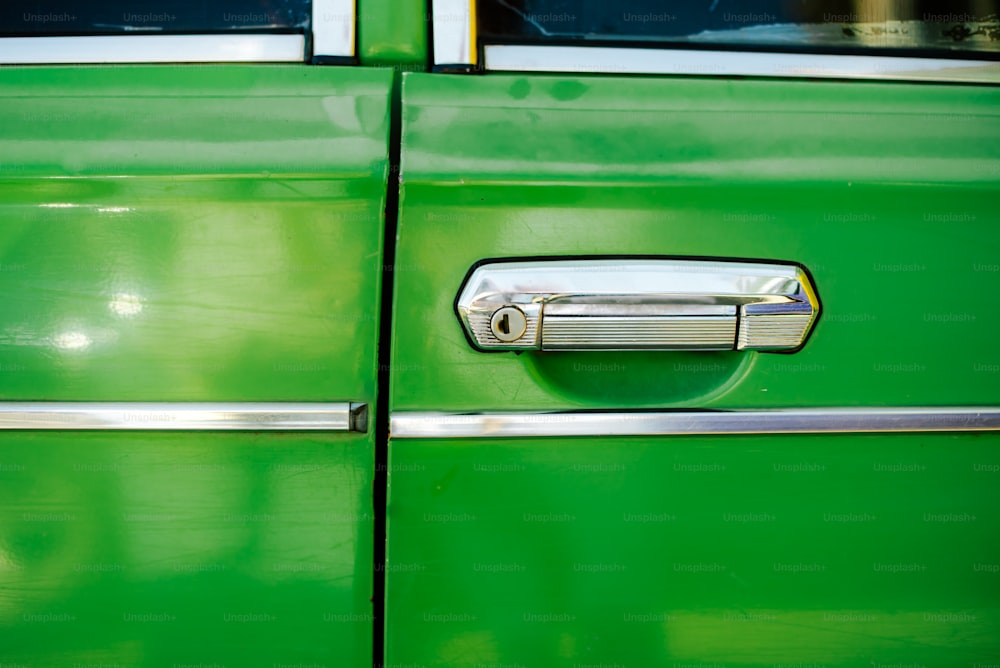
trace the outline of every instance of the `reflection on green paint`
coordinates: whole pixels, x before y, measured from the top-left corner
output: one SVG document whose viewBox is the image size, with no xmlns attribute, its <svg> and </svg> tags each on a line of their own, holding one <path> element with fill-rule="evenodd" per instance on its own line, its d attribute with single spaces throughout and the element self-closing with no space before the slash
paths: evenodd
<svg viewBox="0 0 1000 668">
<path fill-rule="evenodd" d="M 0 142 L 5 150 L 0 172 L 0 278 L 6 311 L 0 327 L 1 397 L 7 399 L 88 400 L 333 400 L 374 401 L 383 213 L 387 172 L 390 72 L 336 68 L 215 66 L 15 69 L 0 71 Z"/>
</svg>

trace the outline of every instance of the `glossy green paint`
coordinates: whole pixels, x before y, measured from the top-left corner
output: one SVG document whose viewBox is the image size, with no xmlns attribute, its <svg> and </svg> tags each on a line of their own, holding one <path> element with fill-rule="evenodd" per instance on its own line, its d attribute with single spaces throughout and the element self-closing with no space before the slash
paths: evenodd
<svg viewBox="0 0 1000 668">
<path fill-rule="evenodd" d="M 389 72 L 342 68 L 264 67 L 172 67 L 24 68 L 0 70 L 0 284 L 4 305 L 0 339 L 0 398 L 59 400 L 344 400 L 374 403 L 383 212 L 387 170 Z"/>
<path fill-rule="evenodd" d="M 388 170 L 389 103 L 392 73 L 373 70 L 293 66 L 0 68 L 0 398 L 8 400 L 147 401 L 350 401 L 375 404 L 383 216 Z M 330 665 L 359 667 L 371 665 L 373 434 L 6 432 L 0 434 L 0 664 L 35 666 Z"/>
<path fill-rule="evenodd" d="M 391 409 L 457 411 L 845 406 L 996 405 L 1000 402 L 999 316 L 990 296 L 999 292 L 1000 90 L 980 87 L 802 81 L 536 76 L 443 77 L 413 74 L 404 76 L 401 200 L 393 320 Z M 965 665 L 992 661 L 1000 653 L 997 435 L 901 434 L 391 441 L 387 584 L 387 662 L 428 666 Z M 824 310 L 809 341 L 798 353 L 479 353 L 470 348 L 454 311 L 454 299 L 470 266 L 486 258 L 608 254 L 741 258 L 800 262 L 811 271 Z"/>
<path fill-rule="evenodd" d="M 358 0 L 357 44 L 359 60 L 362 65 L 393 66 L 405 71 L 424 71 L 428 65 L 429 15 L 426 0 Z"/>
<path fill-rule="evenodd" d="M 402 176 L 394 324 L 392 394 L 393 410 L 521 410 L 682 406 L 711 407 L 999 404 L 1000 398 L 999 312 L 989 305 L 1000 290 L 998 195 L 1000 188 L 1000 92 L 997 88 L 869 83 L 642 78 L 456 77 L 404 74 Z M 795 355 L 760 353 L 619 353 L 483 354 L 470 349 L 452 307 L 468 268 L 484 258 L 595 254 L 706 256 L 800 262 L 811 271 L 824 310 L 808 343 Z M 433 334 L 403 324 L 433 323 Z"/>
<path fill-rule="evenodd" d="M 732 436 L 634 439 L 396 441 L 392 442 L 387 657 L 392 665 L 455 666 L 839 666 L 920 665 L 929 668 L 987 665 L 1000 654 L 1000 567 L 998 563 L 1000 438 L 988 435 Z"/>
<path fill-rule="evenodd" d="M 231 666 L 322 665 L 360 668 L 371 665 L 371 438 L 366 435 L 155 433 L 7 433 L 0 435 L 0 662 L 20 666 Z"/>
</svg>

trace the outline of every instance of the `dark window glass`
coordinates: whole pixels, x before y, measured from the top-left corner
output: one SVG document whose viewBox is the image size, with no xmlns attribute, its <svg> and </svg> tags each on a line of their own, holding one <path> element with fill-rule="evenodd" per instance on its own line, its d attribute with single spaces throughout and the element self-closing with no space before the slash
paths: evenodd
<svg viewBox="0 0 1000 668">
<path fill-rule="evenodd" d="M 2 0 L 0 7 L 0 35 L 73 35 L 155 33 L 187 33 L 233 31 L 304 31 L 309 27 L 311 0 L 204 0 L 196 2 L 180 0 Z"/>
<path fill-rule="evenodd" d="M 1000 2 L 994 0 L 544 0 L 479 0 L 480 34 L 486 43 L 535 42 L 660 42 L 671 45 L 699 45 L 735 48 L 848 52 L 879 50 L 909 50 L 944 55 L 972 51 L 1000 53 Z"/>
</svg>

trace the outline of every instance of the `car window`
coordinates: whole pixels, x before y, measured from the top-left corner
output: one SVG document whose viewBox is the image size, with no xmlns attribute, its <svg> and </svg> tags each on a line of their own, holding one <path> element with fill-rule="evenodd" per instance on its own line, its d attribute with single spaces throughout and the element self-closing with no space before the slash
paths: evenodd
<svg viewBox="0 0 1000 668">
<path fill-rule="evenodd" d="M 76 0 L 14 0 L 0 6 L 0 64 L 192 62 L 304 62 L 343 65 L 355 64 L 355 0 L 103 0 L 92 3 Z"/>
<path fill-rule="evenodd" d="M 960 1 L 879 0 L 871 1 L 828 0 L 820 2 L 796 0 L 700 0 L 696 1 L 630 0 L 609 3 L 604 0 L 481 0 L 479 8 L 479 29 L 482 39 L 493 42 L 573 42 L 588 41 L 633 42 L 661 42 L 673 45 L 698 45 L 830 52 L 913 51 L 945 55 L 949 52 L 1000 52 L 1000 2 L 968 0 Z"/>
<path fill-rule="evenodd" d="M 310 26 L 311 0 L 102 0 L 98 2 L 75 0 L 51 0 L 41 3 L 36 0 L 8 0 L 0 6 L 0 35 L 11 36 L 46 35 L 80 35 L 154 33 L 183 33 L 213 31 L 306 31 Z"/>
</svg>

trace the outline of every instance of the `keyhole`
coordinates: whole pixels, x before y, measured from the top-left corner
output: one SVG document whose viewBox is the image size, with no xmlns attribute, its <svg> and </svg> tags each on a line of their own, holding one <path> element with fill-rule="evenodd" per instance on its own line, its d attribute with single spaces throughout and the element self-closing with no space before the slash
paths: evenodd
<svg viewBox="0 0 1000 668">
<path fill-rule="evenodd" d="M 507 306 L 499 309 L 492 315 L 490 323 L 491 330 L 496 338 L 503 342 L 512 342 L 517 340 L 523 336 L 526 330 L 527 323 L 525 314 L 518 308 L 513 306 Z"/>
</svg>

